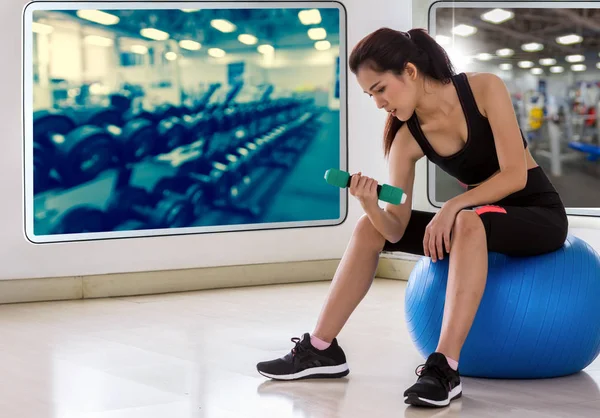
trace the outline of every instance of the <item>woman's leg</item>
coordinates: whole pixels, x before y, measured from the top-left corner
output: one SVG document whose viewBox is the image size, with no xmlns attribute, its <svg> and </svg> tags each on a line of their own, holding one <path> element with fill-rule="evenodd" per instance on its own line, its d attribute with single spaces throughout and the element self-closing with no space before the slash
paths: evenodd
<svg viewBox="0 0 600 418">
<path fill-rule="evenodd" d="M 386 241 L 384 237 L 376 230 L 367 216 L 363 215 L 358 221 L 352 236 L 332 281 L 325 303 L 318 318 L 316 326 L 312 335 L 323 341 L 330 343 L 337 336 L 348 319 L 370 288 L 378 265 L 379 255 L 383 248 Z"/>
<path fill-rule="evenodd" d="M 460 211 L 453 227 L 447 287 L 442 326 L 440 338 L 436 351 L 456 361 L 459 360 L 461 350 L 471 327 L 485 289 L 488 265 L 488 253 L 486 235 L 483 223 L 475 211 Z"/>
</svg>

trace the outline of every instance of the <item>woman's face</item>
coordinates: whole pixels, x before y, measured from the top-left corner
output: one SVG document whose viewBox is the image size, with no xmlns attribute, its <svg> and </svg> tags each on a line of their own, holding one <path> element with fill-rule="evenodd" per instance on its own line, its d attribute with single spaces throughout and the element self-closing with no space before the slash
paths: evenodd
<svg viewBox="0 0 600 418">
<path fill-rule="evenodd" d="M 398 75 L 389 71 L 381 73 L 377 72 L 366 66 L 362 66 L 357 73 L 357 80 L 362 89 L 373 98 L 378 108 L 383 109 L 397 118 L 402 121 L 407 121 L 412 115 L 416 107 L 417 97 L 416 68 L 410 63 L 406 68 L 402 75 Z"/>
</svg>

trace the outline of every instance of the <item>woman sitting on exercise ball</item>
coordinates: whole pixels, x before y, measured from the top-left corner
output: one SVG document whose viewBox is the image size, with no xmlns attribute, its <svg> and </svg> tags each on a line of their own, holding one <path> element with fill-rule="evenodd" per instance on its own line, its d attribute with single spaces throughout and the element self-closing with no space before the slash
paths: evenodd
<svg viewBox="0 0 600 418">
<path fill-rule="evenodd" d="M 312 333 L 292 340 L 297 344 L 285 357 L 257 364 L 257 369 L 264 376 L 275 379 L 290 380 L 306 377 L 342 377 L 349 373 L 344 353 L 335 338 L 371 285 L 382 249 L 428 256 L 435 262 L 449 256 L 449 272 L 441 335 L 436 349 L 417 372 L 418 381 L 404 392 L 405 403 L 426 406 L 445 406 L 463 394 L 458 368 L 460 353 L 472 324 L 485 288 L 489 250 L 514 256 L 532 256 L 557 250 L 565 244 L 568 228 L 567 214 L 558 193 L 531 155 L 517 122 L 509 93 L 501 79 L 490 73 L 455 73 L 446 52 L 424 30 L 415 29 L 405 32 L 382 28 L 362 39 L 351 53 L 349 64 L 361 87 L 388 116 L 384 137 L 384 154 L 390 161 L 390 184 L 404 189 L 408 196 L 407 204 L 379 206 L 375 180 L 358 173 L 352 177 L 350 192 L 361 204 L 365 213 L 357 223 L 350 242 L 333 279 L 328 297 Z M 436 214 L 411 210 L 415 163 L 424 156 L 461 182 L 469 185 L 466 192 L 446 202 Z"/>
</svg>

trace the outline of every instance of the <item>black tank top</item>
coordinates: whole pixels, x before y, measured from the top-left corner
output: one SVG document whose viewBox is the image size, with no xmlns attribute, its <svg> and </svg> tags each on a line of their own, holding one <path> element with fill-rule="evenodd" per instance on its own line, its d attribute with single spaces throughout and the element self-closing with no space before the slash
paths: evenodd
<svg viewBox="0 0 600 418">
<path fill-rule="evenodd" d="M 466 119 L 468 132 L 467 140 L 463 148 L 451 156 L 441 156 L 435 152 L 422 131 L 415 112 L 407 122 L 408 128 L 428 159 L 438 166 L 443 170 L 460 181 L 468 185 L 480 183 L 486 180 L 500 169 L 492 130 L 487 118 L 480 113 L 465 73 L 461 73 L 452 77 L 452 81 L 455 87 Z M 524 147 L 527 148 L 527 143 L 521 130 Z"/>
</svg>

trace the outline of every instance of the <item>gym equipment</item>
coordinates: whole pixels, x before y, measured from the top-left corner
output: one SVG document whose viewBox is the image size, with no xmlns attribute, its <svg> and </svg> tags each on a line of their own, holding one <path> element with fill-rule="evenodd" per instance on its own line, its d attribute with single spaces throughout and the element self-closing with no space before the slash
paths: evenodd
<svg viewBox="0 0 600 418">
<path fill-rule="evenodd" d="M 600 146 L 579 142 L 572 141 L 574 142 L 569 142 L 568 146 L 573 149 L 584 153 L 589 154 L 587 160 L 593 162 L 600 160 Z"/>
<path fill-rule="evenodd" d="M 396 205 L 405 203 L 407 199 L 407 196 L 401 188 L 396 187 L 385 184 L 383 185 L 378 185 L 377 188 L 378 196 L 380 200 Z M 350 187 L 351 180 L 352 176 L 348 173 L 338 169 L 333 168 L 326 171 L 324 178 L 330 184 L 342 188 Z"/>
<path fill-rule="evenodd" d="M 60 136 L 53 136 L 53 141 L 55 152 L 54 158 L 56 162 L 54 166 L 60 177 L 62 186 L 69 187 L 81 184 L 93 179 L 103 171 L 113 166 L 118 155 L 118 150 L 113 139 L 104 129 L 95 126 L 85 125 L 70 132 L 66 137 Z"/>
<path fill-rule="evenodd" d="M 600 354 L 600 311 L 596 308 L 600 295 L 600 256 L 583 240 L 569 235 L 564 246 L 555 252 L 531 257 L 511 257 L 496 253 L 489 252 L 489 270 L 485 291 L 472 327 L 461 352 L 460 371 L 463 376 L 493 378 L 521 378 L 525 379 L 559 377 L 577 372 L 588 366 Z M 439 339 L 442 321 L 449 263 L 447 258 L 434 263 L 427 257 L 423 257 L 417 263 L 410 276 L 405 295 L 405 315 L 410 335 L 420 354 L 425 358 L 435 350 Z"/>
<path fill-rule="evenodd" d="M 59 141 L 64 141 L 64 137 L 76 127 L 75 121 L 63 112 L 55 109 L 50 109 L 46 110 L 38 110 L 33 113 L 33 136 L 34 140 L 33 149 L 34 175 L 34 195 L 58 186 L 57 179 L 52 177 L 51 173 L 54 166 L 54 157 L 55 151 L 53 138 Z"/>
<path fill-rule="evenodd" d="M 156 196 L 142 188 L 127 186 L 115 188 L 108 205 L 108 216 L 110 217 L 113 228 L 128 220 L 136 220 L 144 223 L 147 228 L 176 228 L 189 226 L 194 219 L 193 210 L 190 203 L 182 199 L 170 196 Z"/>
<path fill-rule="evenodd" d="M 71 208 L 64 212 L 59 218 L 50 233 L 53 234 L 66 234 L 81 233 L 104 232 L 107 230 L 107 216 L 105 212 L 97 208 L 86 205 L 79 205 Z"/>
</svg>

